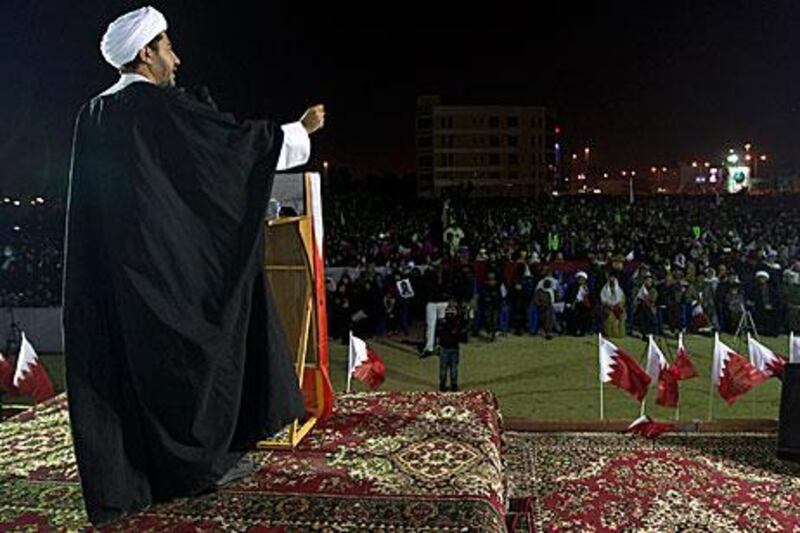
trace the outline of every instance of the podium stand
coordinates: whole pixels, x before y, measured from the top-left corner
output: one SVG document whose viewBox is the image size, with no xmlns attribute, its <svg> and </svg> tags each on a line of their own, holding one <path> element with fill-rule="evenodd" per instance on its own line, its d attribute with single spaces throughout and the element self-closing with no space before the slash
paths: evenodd
<svg viewBox="0 0 800 533">
<path fill-rule="evenodd" d="M 271 217 L 265 220 L 266 229 L 264 269 L 271 286 L 276 306 L 288 345 L 293 350 L 294 365 L 305 402 L 305 419 L 294 421 L 271 439 L 260 441 L 257 446 L 263 449 L 294 448 L 319 420 L 330 414 L 333 406 L 333 393 L 328 372 L 328 345 L 323 252 L 323 231 L 320 178 L 318 173 L 276 174 L 271 204 L 289 215 Z"/>
</svg>

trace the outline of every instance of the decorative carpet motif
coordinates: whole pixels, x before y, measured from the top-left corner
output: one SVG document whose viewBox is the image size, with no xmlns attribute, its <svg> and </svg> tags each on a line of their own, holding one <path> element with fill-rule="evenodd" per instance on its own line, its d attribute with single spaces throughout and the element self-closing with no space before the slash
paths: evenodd
<svg viewBox="0 0 800 533">
<path fill-rule="evenodd" d="M 109 530 L 262 531 L 301 530 L 360 531 L 371 530 L 504 531 L 505 527 L 505 489 L 500 447 L 501 422 L 495 398 L 488 392 L 474 391 L 451 394 L 429 393 L 365 393 L 340 396 L 333 416 L 313 429 L 295 451 L 269 451 L 252 453 L 260 468 L 257 474 L 214 494 L 162 504 L 117 523 Z M 0 531 L 16 530 L 37 531 L 91 529 L 86 521 L 69 430 L 66 399 L 63 395 L 0 425 Z"/>
<path fill-rule="evenodd" d="M 775 457 L 776 441 L 774 436 L 761 434 L 715 434 L 660 437 L 657 441 L 648 441 L 627 435 L 607 434 L 543 434 L 506 432 L 507 448 L 503 458 L 507 466 L 512 529 L 519 531 L 639 531 L 800 531 L 800 466 L 780 461 Z"/>
</svg>

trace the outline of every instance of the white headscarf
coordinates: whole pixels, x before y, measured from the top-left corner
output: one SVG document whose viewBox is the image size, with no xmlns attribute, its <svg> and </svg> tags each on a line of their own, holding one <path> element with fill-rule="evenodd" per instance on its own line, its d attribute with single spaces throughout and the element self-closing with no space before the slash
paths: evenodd
<svg viewBox="0 0 800 533">
<path fill-rule="evenodd" d="M 167 30 L 167 23 L 164 15 L 150 5 L 125 14 L 110 23 L 100 43 L 101 53 L 107 62 L 117 69 L 136 58 L 139 51 L 162 32 Z"/>
</svg>

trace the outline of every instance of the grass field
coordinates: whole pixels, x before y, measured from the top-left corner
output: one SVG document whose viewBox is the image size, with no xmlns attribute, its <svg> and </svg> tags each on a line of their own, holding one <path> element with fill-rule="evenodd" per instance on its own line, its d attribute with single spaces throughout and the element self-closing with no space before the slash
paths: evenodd
<svg viewBox="0 0 800 533">
<path fill-rule="evenodd" d="M 550 341 L 537 337 L 508 335 L 490 343 L 480 339 L 473 339 L 463 346 L 459 374 L 460 389 L 489 389 L 498 396 L 503 416 L 545 420 L 599 420 L 599 388 L 596 337 L 557 337 Z M 376 339 L 371 342 L 386 363 L 387 377 L 382 390 L 435 390 L 438 386 L 438 357 L 419 359 L 413 347 L 390 339 Z M 686 345 L 700 376 L 680 383 L 681 404 L 680 420 L 707 419 L 709 411 L 709 392 L 711 359 L 713 339 L 701 336 L 687 336 Z M 750 418 L 777 418 L 780 393 L 780 381 L 772 379 L 739 400 L 733 407 L 729 406 L 713 391 L 713 419 Z M 609 384 L 604 388 L 606 419 L 633 420 L 639 413 L 639 405 L 634 399 Z M 330 371 L 335 391 L 345 391 L 347 347 L 332 341 Z M 60 355 L 42 355 L 43 360 L 58 390 L 64 390 L 63 359 Z M 639 358 L 643 366 L 646 344 L 638 338 L 616 339 L 617 344 Z M 655 405 L 655 390 L 650 391 L 647 401 L 647 413 L 657 419 L 674 418 L 674 411 Z M 762 342 L 782 354 L 787 353 L 788 341 L 785 337 L 763 338 Z M 668 357 L 675 353 L 676 339 L 669 339 L 662 346 Z M 735 339 L 723 335 L 722 340 L 746 355 L 746 346 L 737 346 Z M 353 381 L 353 390 L 366 390 L 361 384 Z"/>
<path fill-rule="evenodd" d="M 493 391 L 499 399 L 504 416 L 546 420 L 586 420 L 599 419 L 599 388 L 596 337 L 575 338 L 558 336 L 550 342 L 538 337 L 523 337 L 507 336 L 490 344 L 480 340 L 473 341 L 463 347 L 459 375 L 460 388 L 485 388 Z M 413 354 L 398 350 L 394 346 L 375 342 L 375 346 L 387 365 L 387 379 L 383 388 L 402 390 L 432 390 L 438 385 L 438 358 L 419 360 Z M 681 420 L 704 419 L 708 417 L 710 373 L 713 338 L 689 335 L 686 344 L 700 376 L 680 383 L 681 405 L 680 416 Z M 729 407 L 715 392 L 713 399 L 713 418 L 777 418 L 781 383 L 773 378 Z M 630 396 L 608 384 L 604 389 L 606 418 L 630 420 L 638 416 L 640 406 Z M 346 351 L 342 345 L 331 349 L 331 372 L 336 390 L 344 388 Z M 615 342 L 644 362 L 646 344 L 638 339 L 630 337 Z M 647 413 L 656 418 L 674 418 L 674 411 L 654 405 L 655 393 L 648 394 Z M 764 339 L 764 343 L 782 354 L 787 350 L 787 338 Z M 674 353 L 678 342 L 671 339 L 667 341 L 668 356 Z M 737 349 L 733 338 L 723 337 L 723 341 Z"/>
</svg>

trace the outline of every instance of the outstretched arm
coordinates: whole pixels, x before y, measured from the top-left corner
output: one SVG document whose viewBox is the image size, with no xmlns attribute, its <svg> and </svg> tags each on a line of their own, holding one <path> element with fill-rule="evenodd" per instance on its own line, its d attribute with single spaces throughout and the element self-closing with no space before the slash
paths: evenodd
<svg viewBox="0 0 800 533">
<path fill-rule="evenodd" d="M 310 156 L 310 142 L 309 135 L 320 129 L 324 126 L 325 112 L 323 105 L 316 105 L 306 110 L 302 117 L 299 121 L 280 126 L 284 133 L 284 140 L 278 160 L 276 170 L 280 171 L 289 169 L 306 163 Z"/>
</svg>

